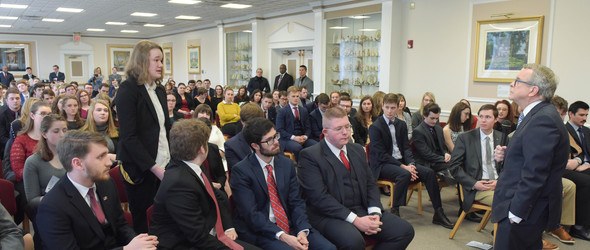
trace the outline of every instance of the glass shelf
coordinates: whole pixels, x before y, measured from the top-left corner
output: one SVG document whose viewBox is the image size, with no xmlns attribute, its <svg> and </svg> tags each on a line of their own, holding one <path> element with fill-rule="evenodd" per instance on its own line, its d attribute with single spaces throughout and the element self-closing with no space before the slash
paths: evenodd
<svg viewBox="0 0 590 250">
<path fill-rule="evenodd" d="M 236 89 L 243 85 L 247 85 L 249 80 L 252 76 L 252 33 L 244 32 L 238 32 L 226 33 L 226 46 L 227 84 L 231 89 Z"/>
</svg>

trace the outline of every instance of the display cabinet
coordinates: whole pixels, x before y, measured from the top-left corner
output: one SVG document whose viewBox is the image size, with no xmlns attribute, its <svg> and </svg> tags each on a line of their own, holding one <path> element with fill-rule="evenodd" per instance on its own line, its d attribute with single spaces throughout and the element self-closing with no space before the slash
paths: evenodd
<svg viewBox="0 0 590 250">
<path fill-rule="evenodd" d="M 353 99 L 359 99 L 366 95 L 370 95 L 379 90 L 379 72 L 380 70 L 379 59 L 381 51 L 381 13 L 375 13 L 344 17 L 326 20 L 327 27 L 326 40 L 326 94 L 333 91 L 348 92 Z"/>
<path fill-rule="evenodd" d="M 247 85 L 249 80 L 252 76 L 252 32 L 238 32 L 226 33 L 226 46 L 227 84 L 231 89 L 236 89 L 243 85 Z"/>
</svg>

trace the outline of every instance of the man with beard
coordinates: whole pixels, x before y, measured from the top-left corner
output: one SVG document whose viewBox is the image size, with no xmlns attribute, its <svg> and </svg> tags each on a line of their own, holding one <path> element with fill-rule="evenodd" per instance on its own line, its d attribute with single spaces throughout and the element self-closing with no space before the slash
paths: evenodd
<svg viewBox="0 0 590 250">
<path fill-rule="evenodd" d="M 290 247 L 296 249 L 337 249 L 332 244 L 316 231 L 312 229 L 307 219 L 305 204 L 300 197 L 296 173 L 292 161 L 280 154 L 278 139 L 279 135 L 271 121 L 263 118 L 255 118 L 244 127 L 242 132 L 245 139 L 254 152 L 234 166 L 230 183 L 233 191 L 233 197 L 236 207 L 235 226 L 242 239 L 265 249 L 286 249 Z"/>
<path fill-rule="evenodd" d="M 101 134 L 87 131 L 70 131 L 58 142 L 57 151 L 60 161 L 67 173 L 44 197 L 38 208 L 37 223 L 45 249 L 110 249 L 123 246 L 127 249 L 155 249 L 158 243 L 157 237 L 144 234 L 137 235 L 125 220 L 114 182 L 110 180 L 109 170 L 112 163 L 108 155 L 107 142 Z"/>
</svg>

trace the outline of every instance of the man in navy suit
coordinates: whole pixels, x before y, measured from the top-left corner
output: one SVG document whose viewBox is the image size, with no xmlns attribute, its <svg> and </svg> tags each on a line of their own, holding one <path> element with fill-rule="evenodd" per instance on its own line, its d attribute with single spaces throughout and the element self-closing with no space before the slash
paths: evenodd
<svg viewBox="0 0 590 250">
<path fill-rule="evenodd" d="M 61 81 L 61 82 L 65 81 L 65 75 L 63 72 L 59 72 L 59 66 L 57 65 L 53 65 L 53 73 L 52 71 L 49 75 L 49 80 L 52 81 Z"/>
<path fill-rule="evenodd" d="M 240 161 L 244 159 L 247 155 L 251 153 L 251 149 L 246 142 L 241 131 L 239 133 L 232 137 L 224 143 L 225 153 L 228 168 L 228 172 L 231 172 L 232 167 Z M 248 123 L 252 119 L 258 117 L 263 117 L 263 113 L 261 109 L 257 105 L 253 104 L 247 104 L 242 107 L 240 114 L 240 120 L 243 126 Z"/>
<path fill-rule="evenodd" d="M 310 112 L 310 118 L 309 118 L 311 129 L 311 139 L 318 141 L 323 129 L 322 122 L 323 115 L 325 111 L 329 108 L 330 99 L 327 94 L 321 92 L 316 98 L 317 108 Z"/>
<path fill-rule="evenodd" d="M 2 68 L 2 72 L 0 72 L 0 81 L 4 88 L 8 88 L 10 84 L 11 81 L 15 80 L 13 74 L 8 72 L 8 67 L 5 65 L 3 65 Z"/>
<path fill-rule="evenodd" d="M 542 231 L 552 231 L 557 228 L 561 217 L 562 189 L 562 183 L 561 179 L 568 160 L 569 152 L 569 141 L 567 131 L 555 107 L 549 103 L 557 87 L 557 78 L 550 68 L 536 64 L 526 64 L 511 84 L 510 97 L 520 107 L 524 107 L 516 129 L 507 147 L 502 145 L 495 148 L 494 157 L 497 162 L 504 161 L 503 170 L 499 177 L 495 188 L 491 219 L 494 223 L 498 222 L 498 228 L 496 236 L 496 249 L 542 249 Z"/>
<path fill-rule="evenodd" d="M 291 86 L 293 86 L 294 82 L 294 80 L 292 76 L 286 72 L 287 70 L 286 66 L 285 64 L 281 64 L 279 69 L 280 73 L 280 74 L 275 77 L 274 85 L 273 86 L 273 90 L 285 91 Z"/>
<path fill-rule="evenodd" d="M 263 111 L 264 117 L 265 118 L 269 120 L 274 124 L 276 124 L 276 119 L 277 113 L 276 109 L 273 104 L 273 98 L 272 93 L 266 93 L 264 96 L 260 105 Z"/>
<path fill-rule="evenodd" d="M 111 249 L 115 248 L 144 249 L 155 249 L 158 244 L 157 237 L 144 234 L 137 235 L 125 220 L 114 182 L 110 178 L 108 171 L 112 164 L 111 160 L 108 156 L 107 142 L 103 136 L 95 132 L 81 131 L 69 131 L 60 141 L 57 146 L 57 151 L 60 161 L 67 173 L 43 198 L 38 208 L 37 223 L 40 235 L 45 249 Z"/>
<path fill-rule="evenodd" d="M 298 107 L 299 97 L 299 88 L 292 86 L 287 91 L 288 104 L 279 110 L 277 116 L 276 125 L 277 129 L 280 134 L 280 140 L 279 138 L 281 152 L 288 151 L 293 153 L 298 160 L 298 154 L 302 149 L 313 145 L 318 142 L 310 138 L 311 134 L 311 131 L 309 119 L 309 115 L 306 108 L 302 108 Z"/>
<path fill-rule="evenodd" d="M 243 134 L 247 142 L 254 152 L 234 166 L 230 183 L 233 191 L 233 197 L 235 204 L 235 226 L 241 239 L 266 249 L 286 249 L 290 248 L 299 249 L 335 249 L 337 248 L 316 231 L 312 229 L 307 219 L 305 204 L 299 194 L 299 187 L 293 161 L 280 154 L 278 139 L 279 135 L 270 121 L 263 118 L 255 118 L 243 128 Z"/>
<path fill-rule="evenodd" d="M 314 146 L 302 150 L 299 162 L 301 167 L 297 172 L 302 190 L 303 197 L 306 198 L 309 220 L 312 226 L 340 249 L 365 249 L 365 242 L 363 236 L 375 239 L 378 243 L 374 246 L 374 250 L 389 249 L 405 249 L 413 239 L 414 231 L 411 224 L 397 216 L 383 210 L 378 189 L 375 181 L 367 164 L 365 151 L 360 145 L 349 142 L 351 135 L 351 126 L 345 111 L 338 107 L 334 107 L 324 112 L 323 123 L 324 139 Z"/>
</svg>

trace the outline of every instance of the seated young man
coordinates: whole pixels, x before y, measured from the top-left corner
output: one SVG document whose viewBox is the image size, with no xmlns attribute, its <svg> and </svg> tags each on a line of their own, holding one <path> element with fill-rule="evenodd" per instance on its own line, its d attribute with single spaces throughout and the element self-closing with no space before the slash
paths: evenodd
<svg viewBox="0 0 590 250">
<path fill-rule="evenodd" d="M 227 140 L 224 144 L 226 161 L 227 161 L 228 172 L 231 172 L 232 167 L 237 163 L 245 158 L 249 154 L 252 152 L 245 140 L 241 131 L 238 134 Z M 258 105 L 251 103 L 246 103 L 242 108 L 240 112 L 241 122 L 244 127 L 251 119 L 258 117 L 263 117 L 263 112 Z"/>
<path fill-rule="evenodd" d="M 323 115 L 325 111 L 329 108 L 330 99 L 327 94 L 321 92 L 316 98 L 317 108 L 310 112 L 310 116 L 309 121 L 310 119 L 311 133 L 311 139 L 318 141 L 323 129 L 322 122 Z"/>
<path fill-rule="evenodd" d="M 442 206 L 438 184 L 434 171 L 431 169 L 415 163 L 413 157 L 409 144 L 406 122 L 397 119 L 396 114 L 398 109 L 399 99 L 398 95 L 389 93 L 383 97 L 383 115 L 378 117 L 369 129 L 369 134 L 370 142 L 369 146 L 370 152 L 369 162 L 375 179 L 381 178 L 388 179 L 395 182 L 395 187 L 393 197 L 392 213 L 399 215 L 399 206 L 406 205 L 407 190 L 410 182 L 417 180 L 425 184 L 433 206 L 435 210 L 432 222 L 450 229 L 454 227 L 444 213 Z"/>
<path fill-rule="evenodd" d="M 273 98 L 272 93 L 266 93 L 264 96 L 260 105 L 262 109 L 265 118 L 269 120 L 274 124 L 276 124 L 276 120 L 277 112 L 276 108 L 273 105 Z"/>
<path fill-rule="evenodd" d="M 309 138 L 311 135 L 311 131 L 309 119 L 309 115 L 306 108 L 302 108 L 298 107 L 299 97 L 299 88 L 292 86 L 287 89 L 288 104 L 279 110 L 277 115 L 276 124 L 277 129 L 280 134 L 280 140 L 279 138 L 281 152 L 288 151 L 293 153 L 296 159 L 298 159 L 299 152 L 303 149 L 313 145 L 318 142 Z"/>
<path fill-rule="evenodd" d="M 446 182 L 451 185 L 456 183 L 449 171 L 451 156 L 446 146 L 442 127 L 438 125 L 441 110 L 437 103 L 430 103 L 425 105 L 422 111 L 423 117 L 423 122 L 418 125 L 413 131 L 411 140 L 414 144 L 416 163 L 417 163 L 430 168 L 443 177 Z"/>
</svg>

